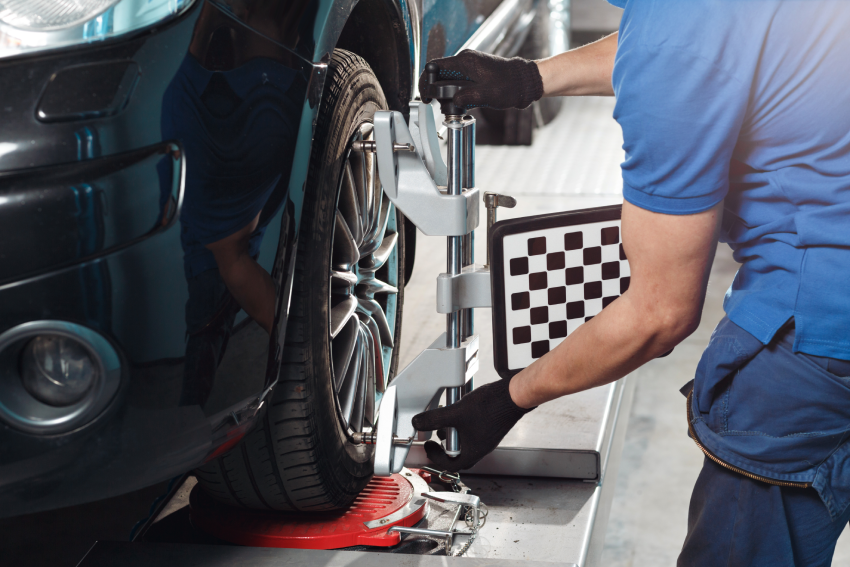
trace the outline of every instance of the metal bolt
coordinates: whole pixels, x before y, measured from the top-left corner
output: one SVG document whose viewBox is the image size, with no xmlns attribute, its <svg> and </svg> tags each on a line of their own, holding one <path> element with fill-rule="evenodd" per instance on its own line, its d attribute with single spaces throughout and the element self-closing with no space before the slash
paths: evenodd
<svg viewBox="0 0 850 567">
<path fill-rule="evenodd" d="M 352 151 L 372 153 L 376 152 L 376 142 L 373 140 L 358 140 L 353 142 L 351 147 Z M 393 152 L 415 152 L 415 148 L 414 145 L 409 143 L 403 144 L 395 142 L 393 145 Z"/>
<path fill-rule="evenodd" d="M 353 142 L 352 143 L 351 151 L 360 152 L 370 152 L 374 153 L 376 150 L 376 142 L 372 140 L 358 140 Z"/>
<path fill-rule="evenodd" d="M 415 152 L 415 148 L 413 144 L 407 143 L 408 144 L 393 143 L 393 152 Z"/>
<path fill-rule="evenodd" d="M 497 214 L 496 209 L 499 207 L 510 208 L 514 208 L 517 203 L 516 199 L 512 197 L 491 192 L 484 192 L 483 197 L 484 203 L 487 210 L 487 265 L 489 266 L 491 262 L 490 253 L 490 236 L 492 228 L 497 220 Z"/>
</svg>

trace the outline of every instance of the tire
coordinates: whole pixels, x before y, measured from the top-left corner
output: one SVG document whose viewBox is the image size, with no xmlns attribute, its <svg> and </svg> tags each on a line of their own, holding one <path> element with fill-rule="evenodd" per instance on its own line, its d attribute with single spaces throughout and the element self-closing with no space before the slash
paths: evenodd
<svg viewBox="0 0 850 567">
<path fill-rule="evenodd" d="M 352 443 L 352 433 L 373 427 L 378 399 L 397 369 L 400 338 L 405 269 L 403 217 L 386 198 L 372 169 L 373 155 L 351 152 L 351 141 L 370 138 L 373 112 L 388 108 L 384 94 L 372 70 L 360 56 L 336 49 L 330 61 L 323 99 L 318 113 L 299 234 L 294 281 L 281 374 L 263 419 L 238 447 L 196 471 L 199 483 L 211 497 L 226 504 L 248 508 L 309 512 L 329 511 L 349 506 L 373 475 L 372 446 Z"/>
</svg>

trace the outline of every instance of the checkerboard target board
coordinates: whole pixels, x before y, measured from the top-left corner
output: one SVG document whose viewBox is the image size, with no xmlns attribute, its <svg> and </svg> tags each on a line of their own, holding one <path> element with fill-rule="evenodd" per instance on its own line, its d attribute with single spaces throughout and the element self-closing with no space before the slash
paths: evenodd
<svg viewBox="0 0 850 567">
<path fill-rule="evenodd" d="M 491 272 L 493 280 L 494 357 L 497 372 L 505 377 L 515 374 L 554 348 L 581 325 L 590 320 L 628 288 L 630 280 L 629 264 L 623 251 L 620 229 L 621 205 L 509 220 L 496 224 L 491 235 Z"/>
</svg>

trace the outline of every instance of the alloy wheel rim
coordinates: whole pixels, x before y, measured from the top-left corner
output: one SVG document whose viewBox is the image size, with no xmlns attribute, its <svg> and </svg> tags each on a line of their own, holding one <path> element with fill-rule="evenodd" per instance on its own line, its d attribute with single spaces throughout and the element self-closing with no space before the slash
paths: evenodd
<svg viewBox="0 0 850 567">
<path fill-rule="evenodd" d="M 371 431 L 376 419 L 376 409 L 389 380 L 388 375 L 393 355 L 395 333 L 399 276 L 397 214 L 394 206 L 385 195 L 377 174 L 376 162 L 373 153 L 351 151 L 353 141 L 373 140 L 372 123 L 364 122 L 355 130 L 346 149 L 338 187 L 331 257 L 329 327 L 333 383 L 338 412 L 348 434 Z"/>
</svg>

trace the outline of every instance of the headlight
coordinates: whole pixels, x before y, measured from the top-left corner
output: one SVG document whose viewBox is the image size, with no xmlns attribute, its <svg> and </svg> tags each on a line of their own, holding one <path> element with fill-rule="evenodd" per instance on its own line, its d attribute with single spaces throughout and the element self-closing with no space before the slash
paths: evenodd
<svg viewBox="0 0 850 567">
<path fill-rule="evenodd" d="M 157 23 L 183 13 L 195 0 L 0 0 L 0 58 L 24 54 L 36 51 L 101 40 L 137 30 Z"/>
<path fill-rule="evenodd" d="M 97 374 L 95 364 L 87 350 L 77 341 L 71 338 L 57 335 L 39 335 L 28 343 L 22 352 L 21 375 L 24 387 L 33 397 L 46 404 L 56 407 L 62 407 L 74 404 L 83 399 L 94 384 Z"/>
</svg>

